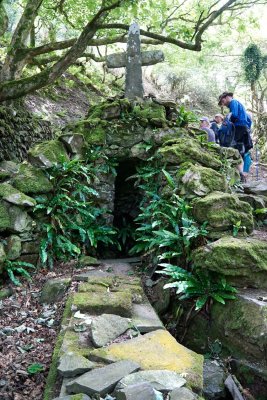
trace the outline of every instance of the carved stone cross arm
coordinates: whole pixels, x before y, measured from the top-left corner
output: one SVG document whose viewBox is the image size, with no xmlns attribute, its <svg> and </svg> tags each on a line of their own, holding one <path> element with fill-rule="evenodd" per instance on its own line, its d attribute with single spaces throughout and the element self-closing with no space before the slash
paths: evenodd
<svg viewBox="0 0 267 400">
<path fill-rule="evenodd" d="M 141 52 L 141 48 L 140 31 L 138 24 L 133 23 L 129 29 L 127 44 L 127 49 L 126 53 L 122 53 L 112 54 L 107 56 L 107 64 L 108 68 L 117 68 L 126 67 L 125 92 L 125 96 L 130 99 L 139 98 L 143 98 L 144 92 L 143 88 L 142 75 L 142 66 L 147 66 L 156 64 L 156 63 L 164 61 L 164 55 L 162 51 L 149 51 Z"/>
</svg>

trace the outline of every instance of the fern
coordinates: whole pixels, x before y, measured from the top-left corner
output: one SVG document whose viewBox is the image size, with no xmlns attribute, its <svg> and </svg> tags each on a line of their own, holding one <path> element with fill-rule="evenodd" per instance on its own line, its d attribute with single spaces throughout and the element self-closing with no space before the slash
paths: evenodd
<svg viewBox="0 0 267 400">
<path fill-rule="evenodd" d="M 25 262 L 19 261 L 13 261 L 6 259 L 4 262 L 4 271 L 6 271 L 10 279 L 15 285 L 20 286 L 21 284 L 20 279 L 16 275 L 20 275 L 24 277 L 29 280 L 31 280 L 31 277 L 29 273 L 25 268 L 29 268 L 33 269 L 35 268 L 33 264 Z"/>
<path fill-rule="evenodd" d="M 162 263 L 163 264 L 158 264 L 163 267 L 163 271 L 155 271 L 158 273 L 171 277 L 171 282 L 164 285 L 165 289 L 175 288 L 180 300 L 185 300 L 193 298 L 195 301 L 195 309 L 199 310 L 209 301 L 213 300 L 222 304 L 225 304 L 225 300 L 234 299 L 236 298 L 235 293 L 238 291 L 226 282 L 225 278 L 211 272 L 199 270 L 193 270 L 193 272 L 189 272 L 175 265 Z"/>
<path fill-rule="evenodd" d="M 67 261 L 74 258 L 78 258 L 83 250 L 91 251 L 92 249 L 96 249 L 99 243 L 110 244 L 116 243 L 115 237 L 117 232 L 111 227 L 106 224 L 105 217 L 109 211 L 97 204 L 99 195 L 95 187 L 99 182 L 98 175 L 108 173 L 115 173 L 114 163 L 108 161 L 106 156 L 100 150 L 100 148 L 88 149 L 85 161 L 74 160 L 55 165 L 46 171 L 49 179 L 53 185 L 53 192 L 45 198 L 40 195 L 37 199 L 37 205 L 34 210 L 42 221 L 41 228 L 43 235 L 40 246 L 40 257 L 43 264 L 53 268 L 55 260 Z M 105 165 L 101 162 L 98 160 L 105 160 Z"/>
</svg>

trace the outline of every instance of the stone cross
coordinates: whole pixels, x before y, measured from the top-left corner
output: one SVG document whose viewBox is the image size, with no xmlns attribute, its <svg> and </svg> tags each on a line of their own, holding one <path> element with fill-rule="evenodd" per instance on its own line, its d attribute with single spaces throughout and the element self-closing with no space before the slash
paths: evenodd
<svg viewBox="0 0 267 400">
<path fill-rule="evenodd" d="M 130 25 L 128 34 L 127 47 L 126 53 L 120 53 L 112 54 L 107 56 L 107 68 L 117 68 L 126 67 L 125 92 L 125 97 L 132 99 L 136 97 L 143 98 L 144 93 L 142 77 L 142 66 L 154 65 L 155 64 L 164 61 L 164 55 L 162 51 L 149 51 L 141 52 L 140 28 L 136 22 Z"/>
</svg>

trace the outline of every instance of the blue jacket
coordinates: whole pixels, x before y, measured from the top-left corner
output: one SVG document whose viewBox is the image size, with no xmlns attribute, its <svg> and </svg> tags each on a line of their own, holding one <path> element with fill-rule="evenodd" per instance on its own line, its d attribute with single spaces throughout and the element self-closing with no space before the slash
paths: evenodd
<svg viewBox="0 0 267 400">
<path fill-rule="evenodd" d="M 247 114 L 245 108 L 238 100 L 234 99 L 232 99 L 228 106 L 229 109 L 232 114 L 231 117 L 231 122 L 233 122 L 235 126 L 246 126 L 249 128 L 251 127 L 251 123 L 252 123 L 251 119 Z"/>
</svg>

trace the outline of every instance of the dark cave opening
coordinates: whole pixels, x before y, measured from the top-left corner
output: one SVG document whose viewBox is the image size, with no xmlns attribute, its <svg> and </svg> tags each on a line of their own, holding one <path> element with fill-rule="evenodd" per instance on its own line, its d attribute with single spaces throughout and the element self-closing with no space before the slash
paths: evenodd
<svg viewBox="0 0 267 400">
<path fill-rule="evenodd" d="M 113 223 L 114 227 L 118 229 L 119 233 L 119 240 L 121 248 L 119 255 L 121 257 L 129 256 L 129 250 L 134 246 L 134 232 L 137 226 L 135 220 L 139 213 L 139 206 L 141 199 L 141 192 L 139 188 L 134 185 L 135 179 L 128 179 L 132 176 L 136 174 L 136 168 L 139 160 L 129 159 L 128 160 L 120 162 L 117 168 L 117 175 L 115 181 L 114 213 L 113 211 L 114 220 Z"/>
</svg>

